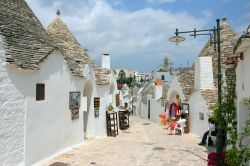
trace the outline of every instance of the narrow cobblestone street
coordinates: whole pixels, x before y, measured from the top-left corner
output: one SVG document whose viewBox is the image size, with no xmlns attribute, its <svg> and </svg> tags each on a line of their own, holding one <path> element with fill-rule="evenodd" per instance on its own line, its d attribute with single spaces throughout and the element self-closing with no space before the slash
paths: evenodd
<svg viewBox="0 0 250 166">
<path fill-rule="evenodd" d="M 66 165 L 79 166 L 91 165 L 104 166 L 164 166 L 172 165 L 185 166 L 203 166 L 207 165 L 206 159 L 208 152 L 215 148 L 210 146 L 208 150 L 206 147 L 198 146 L 197 143 L 201 140 L 198 136 L 191 134 L 184 134 L 184 136 L 176 135 L 169 135 L 169 131 L 163 129 L 163 126 L 141 118 L 133 117 L 131 119 L 131 127 L 127 130 L 121 131 L 117 137 L 111 137 L 89 140 L 84 144 L 56 157 L 44 165 L 45 166 L 51 165 L 56 166 L 62 166 Z"/>
</svg>

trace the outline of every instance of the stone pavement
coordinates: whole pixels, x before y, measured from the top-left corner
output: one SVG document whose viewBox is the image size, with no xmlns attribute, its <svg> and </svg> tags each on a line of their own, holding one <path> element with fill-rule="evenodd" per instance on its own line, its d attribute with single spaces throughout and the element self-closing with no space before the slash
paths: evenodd
<svg viewBox="0 0 250 166">
<path fill-rule="evenodd" d="M 207 161 L 206 161 L 208 152 L 215 150 L 215 146 L 208 149 L 205 147 L 197 145 L 201 138 L 192 134 L 184 134 L 184 136 L 178 135 L 168 135 L 169 131 L 166 130 L 160 125 L 147 120 L 136 117 L 131 117 L 131 127 L 124 131 L 120 131 L 118 137 L 112 137 L 93 139 L 80 146 L 76 147 L 69 151 L 56 157 L 43 166 L 53 165 L 51 166 L 63 166 L 67 165 L 76 166 L 86 166 L 90 165 L 101 166 L 175 166 L 173 165 L 182 166 L 207 166 Z"/>
</svg>

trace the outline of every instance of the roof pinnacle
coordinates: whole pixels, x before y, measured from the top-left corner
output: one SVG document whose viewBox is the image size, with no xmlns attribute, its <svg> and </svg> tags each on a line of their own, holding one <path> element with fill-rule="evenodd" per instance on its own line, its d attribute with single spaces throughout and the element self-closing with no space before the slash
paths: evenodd
<svg viewBox="0 0 250 166">
<path fill-rule="evenodd" d="M 61 13 L 59 9 L 58 9 L 56 13 L 58 17 L 59 16 L 60 16 Z"/>
</svg>

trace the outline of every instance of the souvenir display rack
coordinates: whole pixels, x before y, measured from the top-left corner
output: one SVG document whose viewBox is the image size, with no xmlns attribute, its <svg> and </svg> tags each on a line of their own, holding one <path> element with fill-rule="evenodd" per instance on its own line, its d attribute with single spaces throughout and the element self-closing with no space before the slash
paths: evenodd
<svg viewBox="0 0 250 166">
<path fill-rule="evenodd" d="M 111 111 L 106 111 L 106 124 L 107 132 L 107 136 L 112 136 L 116 137 L 117 134 L 118 136 L 118 127 L 117 116 L 117 112 Z"/>
<path fill-rule="evenodd" d="M 129 111 L 127 110 L 121 110 L 117 113 L 119 113 L 119 126 L 120 130 L 124 130 L 128 128 L 129 128 Z"/>
</svg>

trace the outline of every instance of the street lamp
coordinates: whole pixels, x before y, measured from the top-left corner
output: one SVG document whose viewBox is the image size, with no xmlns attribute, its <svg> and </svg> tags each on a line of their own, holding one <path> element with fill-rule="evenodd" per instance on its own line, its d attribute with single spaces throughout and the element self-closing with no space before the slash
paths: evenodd
<svg viewBox="0 0 250 166">
<path fill-rule="evenodd" d="M 214 37 L 213 41 L 210 40 L 210 44 L 214 44 L 214 50 L 217 52 L 218 56 L 218 103 L 221 104 L 222 97 L 221 88 L 221 76 L 222 78 L 221 71 L 221 53 L 220 42 L 221 44 L 220 37 L 220 19 L 218 19 L 216 20 L 217 24 L 217 27 L 212 29 L 197 30 L 195 29 L 192 31 L 187 31 L 179 32 L 177 28 L 174 36 L 169 39 L 171 42 L 175 42 L 178 46 L 178 43 L 183 41 L 186 39 L 183 37 L 179 36 L 179 34 L 188 33 L 194 33 L 189 36 L 193 36 L 195 38 L 199 35 L 210 35 L 210 39 L 211 39 L 211 32 L 213 32 Z M 216 150 L 218 153 L 223 152 L 224 143 L 223 138 L 223 132 L 220 128 L 217 133 L 217 150 Z M 209 32 L 207 33 L 200 33 L 202 32 Z"/>
</svg>

